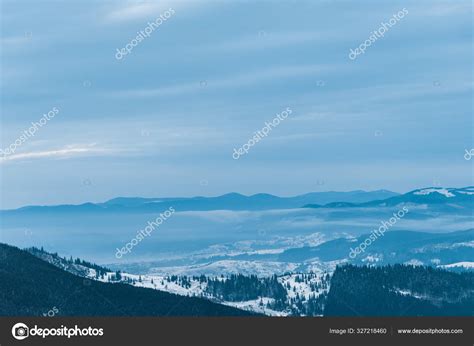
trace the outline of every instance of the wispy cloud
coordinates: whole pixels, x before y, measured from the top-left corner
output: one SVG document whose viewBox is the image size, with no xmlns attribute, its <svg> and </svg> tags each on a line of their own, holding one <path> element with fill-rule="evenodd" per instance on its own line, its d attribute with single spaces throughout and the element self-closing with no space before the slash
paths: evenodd
<svg viewBox="0 0 474 346">
<path fill-rule="evenodd" d="M 223 50 L 237 50 L 241 51 L 254 50 L 261 50 L 297 44 L 301 44 L 310 42 L 321 41 L 327 42 L 337 38 L 335 34 L 318 32 L 271 32 L 261 31 L 252 35 L 246 36 L 233 40 L 226 39 L 228 40 L 209 46 L 200 47 L 207 52 L 214 50 L 222 51 Z"/>
<path fill-rule="evenodd" d="M 467 13 L 473 11 L 473 7 L 472 2 L 468 1 L 464 2 L 447 1 L 445 2 L 431 4 L 430 6 L 422 6 L 424 16 L 449 16 L 455 14 Z"/>
<path fill-rule="evenodd" d="M 166 10 L 171 6 L 171 2 L 167 1 L 152 2 L 134 1 L 127 1 L 117 6 L 116 6 L 107 13 L 105 17 L 107 21 L 116 22 L 128 21 L 138 19 L 144 19 L 152 17 L 155 15 L 159 15 L 160 11 Z"/>
<path fill-rule="evenodd" d="M 341 66 L 331 65 L 291 65 L 289 66 L 278 66 L 256 71 L 252 71 L 242 74 L 234 75 L 214 80 L 210 79 L 207 81 L 206 88 L 220 89 L 227 88 L 234 88 L 263 83 L 278 79 L 315 75 L 329 72 L 338 69 L 340 72 Z M 178 95 L 192 92 L 196 92 L 200 90 L 200 86 L 197 81 L 192 83 L 180 84 L 155 88 L 125 90 L 112 92 L 111 95 L 121 97 L 142 97 L 163 96 Z"/>
<path fill-rule="evenodd" d="M 121 2 L 120 5 L 116 5 L 107 12 L 104 19 L 108 22 L 121 22 L 137 20 L 145 20 L 149 18 L 157 17 L 162 12 L 171 8 L 175 9 L 176 11 L 180 11 L 191 8 L 199 7 L 211 2 L 207 0 L 199 0 L 187 1 L 179 0 L 151 1 L 136 0 L 130 1 Z M 219 3 L 215 2 L 213 3 L 217 5 Z"/>
<path fill-rule="evenodd" d="M 8 46 L 9 49 L 10 47 L 18 45 L 25 44 L 31 41 L 31 35 L 33 35 L 29 32 L 25 32 L 25 35 L 21 36 L 17 36 L 3 37 L 0 39 L 0 43 L 3 47 Z"/>
<path fill-rule="evenodd" d="M 37 151 L 22 153 L 14 154 L 0 158 L 0 163 L 3 163 L 7 161 L 23 160 L 34 159 L 57 158 L 69 158 L 76 155 L 93 154 L 104 153 L 110 151 L 104 148 L 97 148 L 94 143 L 86 146 L 75 146 L 71 145 L 60 149 L 51 150 Z"/>
</svg>

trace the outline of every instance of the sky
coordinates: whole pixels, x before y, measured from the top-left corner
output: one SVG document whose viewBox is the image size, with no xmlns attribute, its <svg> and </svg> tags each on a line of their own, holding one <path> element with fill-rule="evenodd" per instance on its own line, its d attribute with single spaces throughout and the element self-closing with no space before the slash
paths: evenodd
<svg viewBox="0 0 474 346">
<path fill-rule="evenodd" d="M 1 149 L 14 148 L 14 152 L 0 156 L 0 210 L 35 205 L 97 202 L 120 196 L 164 197 L 169 196 L 212 196 L 232 192 L 251 194 L 263 192 L 286 196 L 311 192 L 386 189 L 399 192 L 430 186 L 459 187 L 473 185 L 473 161 L 463 157 L 473 146 L 473 10 L 471 1 L 340 1 L 336 0 L 290 1 L 13 1 L 1 1 Z M 291 114 L 236 160 L 233 151 L 241 147 L 269 122 L 289 107 Z M 349 54 L 398 12 L 405 10 L 405 15 L 367 46 L 364 53 L 351 60 Z M 119 60 L 116 50 L 124 48 L 138 33 L 166 12 L 168 17 Z M 47 113 L 54 114 L 29 137 L 23 133 Z"/>
</svg>

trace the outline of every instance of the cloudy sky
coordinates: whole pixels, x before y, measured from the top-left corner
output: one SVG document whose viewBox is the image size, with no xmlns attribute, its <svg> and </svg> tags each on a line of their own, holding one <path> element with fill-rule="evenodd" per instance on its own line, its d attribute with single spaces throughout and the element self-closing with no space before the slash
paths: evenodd
<svg viewBox="0 0 474 346">
<path fill-rule="evenodd" d="M 5 150 L 55 106 L 60 112 L 1 160 L 1 208 L 13 208 L 25 205 L 94 202 L 120 196 L 177 196 L 216 195 L 234 191 L 246 194 L 264 192 L 285 196 L 324 190 L 387 189 L 401 192 L 420 187 L 439 185 L 451 187 L 473 185 L 473 160 L 464 160 L 465 149 L 473 148 L 472 1 L 340 1 L 336 0 L 282 1 L 4 1 L 1 6 L 1 149 Z M 261 128 L 289 106 L 293 113 L 237 161 L 232 158 L 233 149 L 241 147 Z M 355 49 L 394 15 L 405 8 L 409 12 L 354 60 L 349 59 L 350 48 Z M 122 48 L 169 8 L 175 12 L 120 60 L 116 59 L 117 49 Z"/>
</svg>

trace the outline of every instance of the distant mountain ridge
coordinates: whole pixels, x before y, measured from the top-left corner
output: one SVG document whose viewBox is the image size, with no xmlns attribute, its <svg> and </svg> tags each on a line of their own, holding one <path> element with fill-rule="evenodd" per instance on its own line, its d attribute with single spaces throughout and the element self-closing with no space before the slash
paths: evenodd
<svg viewBox="0 0 474 346">
<path fill-rule="evenodd" d="M 326 204 L 335 202 L 360 203 L 386 199 L 400 195 L 398 193 L 386 190 L 366 191 L 356 190 L 347 192 L 338 192 L 334 191 L 324 192 L 314 192 L 292 197 L 280 197 L 269 194 L 261 193 L 248 196 L 237 193 L 230 193 L 215 197 L 204 197 L 200 196 L 187 198 L 181 197 L 153 198 L 129 197 L 120 197 L 109 200 L 103 203 L 85 203 L 77 205 L 33 206 L 28 206 L 13 210 L 5 210 L 1 212 L 25 212 L 34 211 L 42 212 L 46 211 L 71 212 L 114 212 L 118 211 L 141 212 L 154 212 L 167 209 L 172 206 L 178 211 L 234 210 L 259 210 L 300 208 L 308 204 Z"/>
<path fill-rule="evenodd" d="M 453 188 L 431 187 L 418 189 L 402 194 L 386 190 L 365 191 L 359 190 L 344 192 L 314 192 L 292 197 L 280 197 L 269 194 L 261 193 L 248 196 L 237 193 L 230 193 L 215 197 L 178 197 L 156 198 L 128 197 L 118 197 L 102 203 L 85 203 L 77 205 L 28 206 L 17 209 L 0 211 L 4 213 L 15 212 L 130 212 L 153 212 L 162 211 L 172 207 L 178 211 L 243 210 L 259 210 L 309 208 L 317 208 L 388 207 L 404 204 L 426 204 L 436 206 L 444 205 L 453 208 L 457 206 L 474 206 L 474 186 L 459 188 Z"/>
<path fill-rule="evenodd" d="M 303 207 L 310 208 L 327 208 L 350 207 L 388 207 L 406 204 L 419 204 L 440 205 L 444 204 L 449 205 L 472 205 L 474 201 L 474 189 L 473 185 L 468 187 L 460 188 L 447 188 L 433 187 L 417 189 L 401 195 L 394 196 L 384 199 L 359 203 L 345 202 L 334 202 L 323 205 L 315 204 L 308 204 Z"/>
</svg>

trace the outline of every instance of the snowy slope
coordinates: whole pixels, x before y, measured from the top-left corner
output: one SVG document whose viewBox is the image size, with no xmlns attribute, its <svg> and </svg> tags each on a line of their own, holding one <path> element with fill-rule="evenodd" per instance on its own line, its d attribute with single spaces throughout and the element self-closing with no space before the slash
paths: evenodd
<svg viewBox="0 0 474 346">
<path fill-rule="evenodd" d="M 137 287 L 142 287 L 155 289 L 185 296 L 192 296 L 204 298 L 226 305 L 271 316 L 286 316 L 290 314 L 290 310 L 286 309 L 282 311 L 277 311 L 266 306 L 274 300 L 269 297 L 261 297 L 258 299 L 237 302 L 233 301 L 224 301 L 210 295 L 206 291 L 207 283 L 199 281 L 199 277 L 186 277 L 186 281 L 190 285 L 185 285 L 180 282 L 180 277 L 175 281 L 171 281 L 169 276 L 155 275 L 138 275 L 125 273 L 121 273 L 121 281 L 115 281 L 116 272 L 109 272 L 105 277 L 96 279 L 103 282 L 118 282 L 130 284 Z M 306 300 L 312 297 L 316 297 L 329 291 L 329 285 L 321 287 L 323 277 L 328 276 L 328 273 L 322 271 L 315 273 L 310 273 L 300 274 L 296 273 L 279 276 L 278 280 L 287 291 L 288 299 L 288 307 L 292 306 L 289 299 Z M 91 274 L 90 278 L 95 280 L 95 275 Z M 225 280 L 225 278 L 216 277 L 221 280 Z"/>
</svg>

